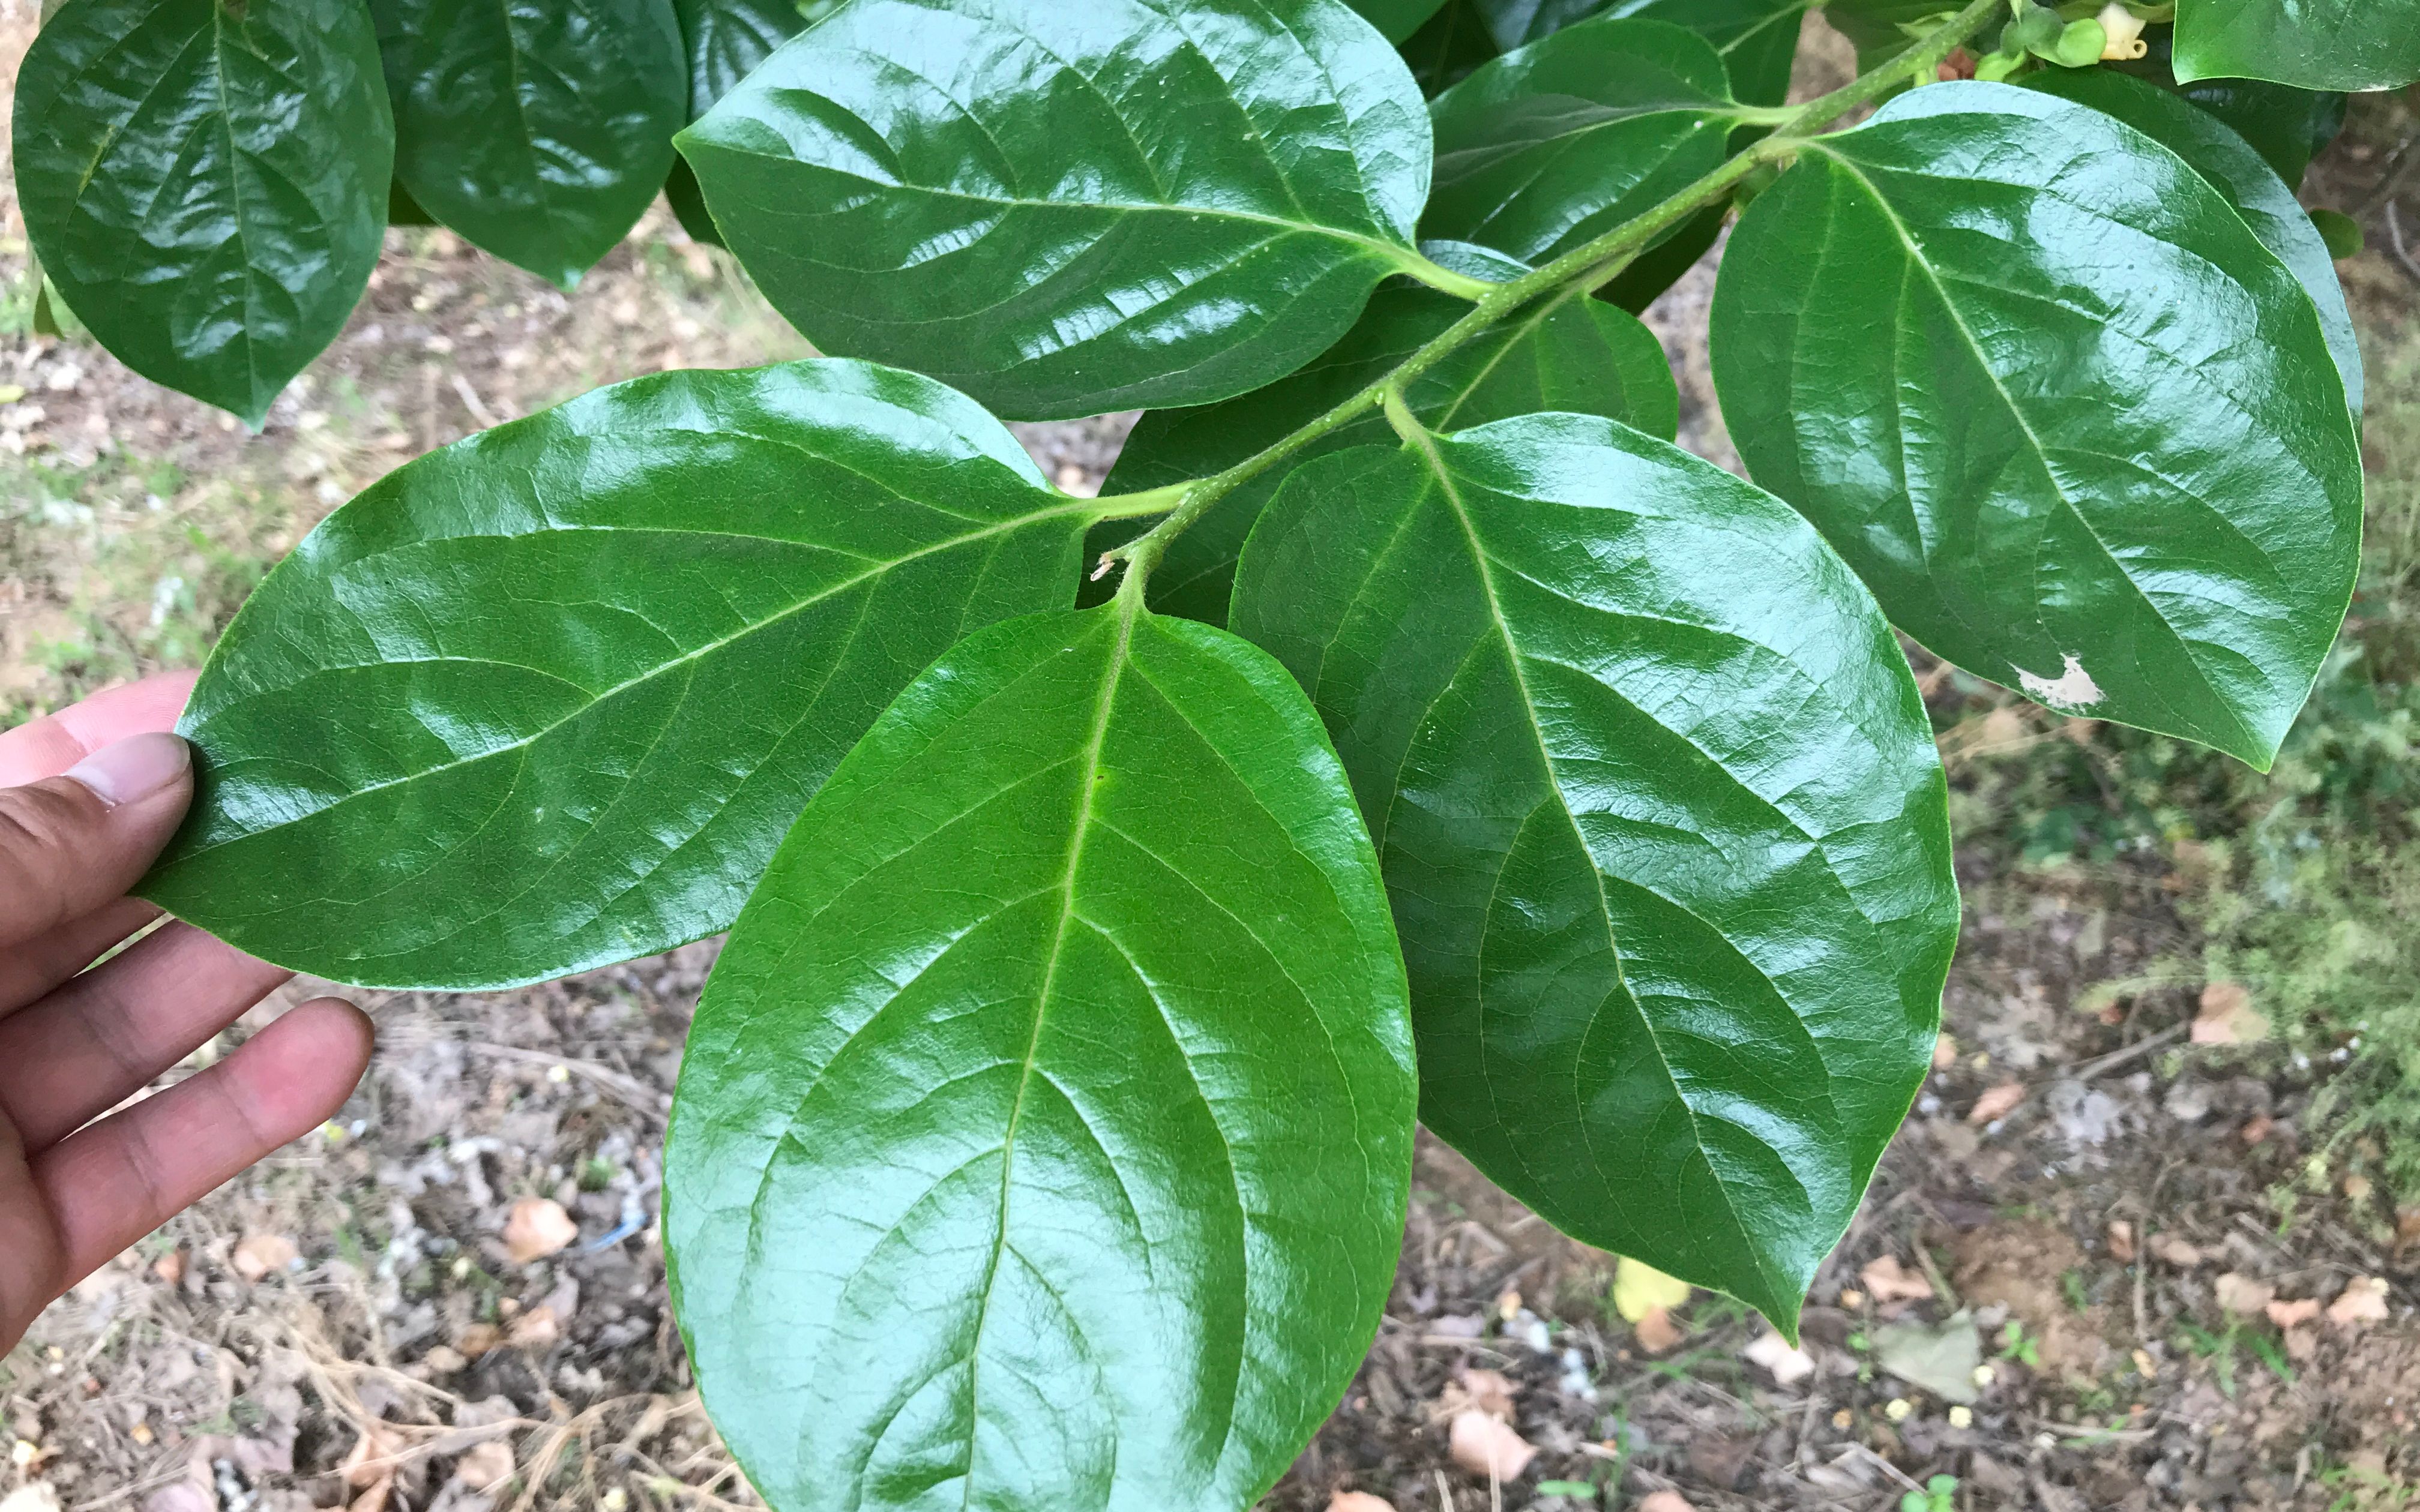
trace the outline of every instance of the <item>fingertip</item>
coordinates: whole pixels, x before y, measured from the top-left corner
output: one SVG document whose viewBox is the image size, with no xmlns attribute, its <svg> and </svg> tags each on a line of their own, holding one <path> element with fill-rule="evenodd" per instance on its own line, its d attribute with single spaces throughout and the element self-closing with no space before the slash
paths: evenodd
<svg viewBox="0 0 2420 1512">
<path fill-rule="evenodd" d="M 280 1142 L 299 1136 L 332 1117 L 353 1093 L 366 1071 L 374 1045 L 375 1033 L 371 1019 L 357 1007 L 342 998 L 319 997 L 299 1004 L 245 1043 L 227 1063 L 244 1082 L 243 1095 Z"/>
</svg>

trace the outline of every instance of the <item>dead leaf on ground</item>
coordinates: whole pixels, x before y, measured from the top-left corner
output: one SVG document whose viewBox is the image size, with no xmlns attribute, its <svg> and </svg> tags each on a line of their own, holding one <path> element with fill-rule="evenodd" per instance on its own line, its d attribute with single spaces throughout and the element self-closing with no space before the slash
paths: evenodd
<svg viewBox="0 0 2420 1512">
<path fill-rule="evenodd" d="M 187 1252 L 180 1246 L 170 1250 L 157 1258 L 150 1268 L 152 1275 L 164 1285 L 175 1288 L 182 1284 L 187 1271 Z"/>
<path fill-rule="evenodd" d="M 1996 1085 L 1981 1094 L 1967 1115 L 1966 1121 L 1974 1125 L 1984 1125 L 2005 1118 L 2024 1101 L 2025 1091 L 2024 1084 L 2012 1081 Z"/>
<path fill-rule="evenodd" d="M 1651 1354 L 1662 1354 L 1678 1346 L 1685 1336 L 1684 1332 L 1673 1321 L 1666 1308 L 1656 1306 L 1634 1324 L 1634 1337 L 1639 1347 Z"/>
<path fill-rule="evenodd" d="M 550 1198 L 527 1197 L 513 1203 L 503 1233 L 509 1257 L 516 1264 L 525 1264 L 559 1253 L 578 1237 L 578 1227 L 560 1204 Z"/>
<path fill-rule="evenodd" d="M 230 1267 L 247 1283 L 256 1283 L 272 1273 L 284 1272 L 299 1257 L 299 1250 L 291 1239 L 279 1235 L 256 1234 L 246 1237 L 236 1245 L 230 1257 Z"/>
<path fill-rule="evenodd" d="M 2229 1271 L 2218 1276 L 2213 1284 L 2216 1298 L 2223 1310 L 2238 1316 L 2246 1317 L 2264 1312 L 2274 1298 L 2275 1289 L 2273 1285 Z"/>
<path fill-rule="evenodd" d="M 1476 1409 L 1466 1409 L 1455 1415 L 1450 1424 L 1449 1445 L 1450 1456 L 1458 1467 L 1476 1477 L 1504 1483 L 1519 1478 L 1538 1451 L 1507 1423 Z"/>
<path fill-rule="evenodd" d="M 2253 1008 L 2248 989 L 2232 980 L 2208 983 L 2200 995 L 2198 1011 L 2188 1034 L 2192 1044 L 2225 1044 L 2252 1043 L 2267 1037 L 2268 1021 Z"/>
<path fill-rule="evenodd" d="M 552 1347 L 562 1339 L 562 1331 L 556 1312 L 552 1306 L 541 1304 L 514 1320 L 506 1335 L 506 1342 L 518 1348 L 542 1350 Z"/>
<path fill-rule="evenodd" d="M 498 1348 L 504 1341 L 502 1332 L 495 1325 L 488 1323 L 474 1323 L 466 1327 L 456 1342 L 454 1348 L 465 1360 L 475 1360 Z"/>
<path fill-rule="evenodd" d="M 2111 1258 L 2120 1263 L 2132 1263 L 2137 1255 L 2133 1224 L 2125 1220 L 2111 1220 L 2107 1226 L 2106 1238 L 2108 1251 Z"/>
<path fill-rule="evenodd" d="M 357 1489 L 375 1489 L 380 1484 L 392 1481 L 395 1461 L 404 1449 L 403 1440 L 381 1422 L 374 1420 L 361 1426 L 360 1435 L 339 1469 L 346 1483 Z"/>
<path fill-rule="evenodd" d="M 2239 1136 L 2247 1147 L 2258 1145 L 2266 1141 L 2274 1130 L 2274 1120 L 2267 1115 L 2256 1115 L 2245 1121 L 2239 1131 Z"/>
<path fill-rule="evenodd" d="M 1673 1308 L 1687 1303 L 1692 1290 L 1690 1285 L 1626 1256 L 1618 1258 L 1612 1298 L 1617 1314 L 1625 1320 L 1637 1324 L 1652 1310 Z"/>
<path fill-rule="evenodd" d="M 1666 1489 L 1652 1492 L 1637 1504 L 1637 1512 L 1696 1512 L 1695 1506 L 1677 1491 Z"/>
<path fill-rule="evenodd" d="M 2175 1235 L 2164 1233 L 2152 1238 L 2149 1242 L 2150 1251 L 2157 1257 L 2171 1265 L 2183 1269 L 2192 1269 L 2203 1263 L 2204 1257 L 2200 1248 Z"/>
<path fill-rule="evenodd" d="M 1858 1273 L 1866 1290 L 1877 1303 L 1931 1300 L 1936 1293 L 1927 1277 L 1904 1270 L 1895 1256 L 1885 1255 L 1867 1264 Z"/>
<path fill-rule="evenodd" d="M 1974 1373 L 1981 1363 L 1980 1341 L 1971 1314 L 1962 1311 L 1939 1324 L 1910 1322 L 1888 1324 L 1875 1330 L 1871 1335 L 1876 1364 L 1891 1374 L 1947 1402 L 1970 1406 L 1979 1398 Z"/>
<path fill-rule="evenodd" d="M 512 1445 L 504 1440 L 493 1440 L 474 1446 L 462 1456 L 455 1470 L 455 1478 L 474 1493 L 487 1493 L 511 1479 L 518 1469 Z"/>
<path fill-rule="evenodd" d="M 1481 1368 L 1464 1367 L 1456 1371 L 1455 1378 L 1467 1405 L 1508 1421 L 1513 1416 L 1515 1385 L 1508 1377 L 1497 1370 Z"/>
<path fill-rule="evenodd" d="M 2386 1320 L 2389 1317 L 2386 1282 L 2380 1277 L 2357 1276 L 2349 1282 L 2336 1300 L 2326 1308 L 2326 1316 L 2333 1324 L 2344 1327 Z"/>
<path fill-rule="evenodd" d="M 2273 1301 L 2267 1304 L 2263 1311 L 2273 1325 L 2282 1330 L 2288 1330 L 2312 1321 L 2319 1316 L 2322 1305 L 2316 1297 L 2288 1301 Z"/>
<path fill-rule="evenodd" d="M 1745 1357 L 1751 1363 L 1767 1370 L 1780 1386 L 1790 1386 L 1810 1376 L 1816 1368 L 1812 1358 L 1802 1349 L 1792 1347 L 1776 1331 L 1768 1329 L 1744 1351 Z"/>
<path fill-rule="evenodd" d="M 1931 1057 L 1931 1065 L 1936 1071 L 1947 1069 L 1955 1064 L 1959 1054 L 1957 1041 L 1946 1031 L 1937 1036 Z"/>
<path fill-rule="evenodd" d="M 1397 1512 L 1392 1504 L 1382 1497 L 1363 1491 L 1340 1490 L 1333 1493 L 1326 1512 Z"/>
</svg>

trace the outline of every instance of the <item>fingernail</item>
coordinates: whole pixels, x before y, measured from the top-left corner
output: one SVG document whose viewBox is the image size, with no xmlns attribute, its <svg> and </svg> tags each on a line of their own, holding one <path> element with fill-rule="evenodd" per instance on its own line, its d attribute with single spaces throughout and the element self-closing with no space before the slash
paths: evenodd
<svg viewBox="0 0 2420 1512">
<path fill-rule="evenodd" d="M 64 775 L 83 784 L 113 807 L 146 798 L 179 779 L 191 765 L 190 748 L 184 739 L 167 733 L 147 733 L 117 741 L 86 757 Z"/>
</svg>

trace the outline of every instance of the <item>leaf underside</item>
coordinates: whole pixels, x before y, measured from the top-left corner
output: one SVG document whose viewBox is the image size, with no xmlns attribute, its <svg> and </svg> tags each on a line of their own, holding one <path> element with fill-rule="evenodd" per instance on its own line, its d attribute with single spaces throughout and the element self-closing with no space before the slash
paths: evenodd
<svg viewBox="0 0 2420 1512">
<path fill-rule="evenodd" d="M 1373 857 L 1315 715 L 1280 667 L 1222 630 L 1110 608 L 1019 619 L 970 638 L 905 691 L 806 810 L 731 935 L 693 1024 L 668 1143 L 666 1227 L 675 1303 L 714 1420 L 760 1491 L 786 1512 L 981 1506 L 1005 1512 L 1233 1512 L 1266 1490 L 1341 1396 L 1369 1345 L 1391 1282 L 1408 1191 L 1415 1088 L 1403 975 Z"/>
<path fill-rule="evenodd" d="M 819 349 L 897 363 L 938 377 L 1010 419 L 1068 418 L 1128 407 L 1209 402 L 1259 387 L 1309 360 L 1349 328 L 1375 284 L 1411 258 L 1409 237 L 1428 186 L 1430 141 L 1418 90 L 1399 57 L 1340 0 L 856 0 L 783 47 L 680 138 L 719 227 L 768 297 Z"/>
<path fill-rule="evenodd" d="M 1254 529 L 1238 573 L 1232 625 L 1274 652 L 1311 692 L 1342 757 L 1380 852 L 1412 982 L 1425 1123 L 1565 1232 L 1746 1300 L 1789 1330 L 1815 1268 L 1836 1242 L 1926 1070 L 1958 918 L 1942 777 L 1910 673 L 1873 602 L 1806 523 L 1771 497 L 1667 444 L 1596 417 L 1540 413 L 1431 440 L 1420 449 L 1361 448 L 1300 470 Z"/>
<path fill-rule="evenodd" d="M 2306 694 L 2347 607 L 2356 564 L 2363 493 L 2357 441 L 2343 386 L 2310 297 L 2210 183 L 2152 141 L 2097 111 L 2006 85 L 1942 84 L 1901 96 L 1861 128 L 1820 140 L 1745 215 L 1727 250 L 1712 317 L 1712 366 L 1730 431 L 1756 479 L 1804 512 L 1872 589 L 1894 623 L 1939 655 L 2064 712 L 2105 717 L 2204 742 L 2264 768 Z"/>
<path fill-rule="evenodd" d="M 199 751 L 202 787 L 187 825 L 144 886 L 146 895 L 260 957 L 341 981 L 372 986 L 487 988 L 535 980 L 660 950 L 727 926 L 800 806 L 900 687 L 970 628 L 1069 602 L 1089 506 L 1051 493 L 1008 432 L 962 397 L 923 378 L 844 361 L 815 361 L 737 373 L 675 372 L 615 386 L 460 442 L 401 469 L 333 515 L 252 594 L 213 654 L 179 727 Z"/>
<path fill-rule="evenodd" d="M 53 14 L 26 53 L 13 102 L 16 183 L 29 238 L 43 271 L 91 332 L 138 373 L 233 412 L 257 429 L 278 392 L 337 333 L 364 288 L 380 251 L 396 140 L 371 25 L 349 0 L 297 0 L 240 10 L 210 0 L 74 0 Z"/>
</svg>

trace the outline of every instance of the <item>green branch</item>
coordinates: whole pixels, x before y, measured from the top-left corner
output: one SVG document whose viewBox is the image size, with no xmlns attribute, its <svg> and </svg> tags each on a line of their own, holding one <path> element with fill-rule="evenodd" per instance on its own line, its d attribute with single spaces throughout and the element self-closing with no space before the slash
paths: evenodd
<svg viewBox="0 0 2420 1512">
<path fill-rule="evenodd" d="M 1545 296 L 1601 285 L 1668 230 L 1724 197 L 1758 167 L 1792 157 L 1806 139 L 1857 108 L 1872 103 L 1911 79 L 1930 78 L 1948 56 L 2006 10 L 2009 0 L 1973 0 L 1942 26 L 1853 83 L 1779 116 L 1776 131 L 1627 223 L 1519 278 L 1497 285 L 1451 277 L 1471 288 L 1449 287 L 1449 292 L 1475 298 L 1472 309 L 1387 374 L 1270 446 L 1209 477 L 1131 495 L 1100 499 L 1102 519 L 1152 514 L 1174 500 L 1171 510 L 1151 530 L 1103 554 L 1100 571 L 1124 561 L 1129 579 L 1147 579 L 1175 538 L 1235 487 L 1377 405 L 1402 408 L 1407 386 L 1450 354 L 1520 308 Z M 1407 266 L 1406 270 L 1435 286 L 1447 286 Z"/>
</svg>

